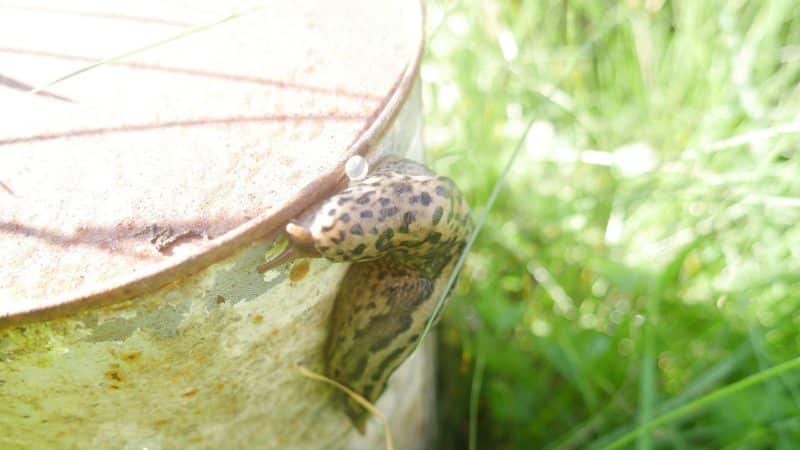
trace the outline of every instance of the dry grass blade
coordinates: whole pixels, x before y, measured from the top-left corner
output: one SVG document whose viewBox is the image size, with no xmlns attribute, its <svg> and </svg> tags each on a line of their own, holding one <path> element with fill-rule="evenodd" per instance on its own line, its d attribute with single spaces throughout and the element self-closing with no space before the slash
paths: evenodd
<svg viewBox="0 0 800 450">
<path fill-rule="evenodd" d="M 485 358 L 483 352 L 479 352 L 477 356 L 475 366 L 471 388 L 469 408 L 469 427 L 468 450 L 477 450 L 477 435 L 478 409 L 480 397 L 480 392 L 482 385 L 485 366 Z"/>
<path fill-rule="evenodd" d="M 57 84 L 94 69 L 101 66 L 114 63 L 121 60 L 148 50 L 159 47 L 202 31 L 208 30 L 227 22 L 243 17 L 264 8 L 262 5 L 243 12 L 231 14 L 218 20 L 192 27 L 177 34 L 126 52 L 110 57 L 101 60 L 85 66 L 66 74 L 58 77 L 42 85 L 36 87 L 28 92 L 34 95 Z"/>
<path fill-rule="evenodd" d="M 313 372 L 301 366 L 296 366 L 296 370 L 302 375 L 308 378 L 323 382 L 332 386 L 344 392 L 355 401 L 379 418 L 383 425 L 386 439 L 386 450 L 394 450 L 391 433 L 387 418 L 371 403 L 365 399 L 360 395 L 347 387 L 336 381 L 319 374 Z"/>
</svg>

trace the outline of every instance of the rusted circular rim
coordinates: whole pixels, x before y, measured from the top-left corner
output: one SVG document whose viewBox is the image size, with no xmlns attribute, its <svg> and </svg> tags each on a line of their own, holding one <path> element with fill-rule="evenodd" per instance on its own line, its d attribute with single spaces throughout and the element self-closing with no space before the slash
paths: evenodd
<svg viewBox="0 0 800 450">
<path fill-rule="evenodd" d="M 216 262 L 231 256 L 236 252 L 255 242 L 276 235 L 288 221 L 298 216 L 306 209 L 341 189 L 345 182 L 344 165 L 347 159 L 355 155 L 362 155 L 370 161 L 378 157 L 369 153 L 392 125 L 408 98 L 417 76 L 424 49 L 424 10 L 421 0 L 416 3 L 421 21 L 416 53 L 408 63 L 382 102 L 350 145 L 339 163 L 333 170 L 322 174 L 311 183 L 299 190 L 283 207 L 272 213 L 263 213 L 215 239 L 215 246 L 176 262 L 159 265 L 124 282 L 53 299 L 42 305 L 28 309 L 0 315 L 0 328 L 34 321 L 58 318 L 83 310 L 106 306 L 133 298 L 163 287 L 179 279 L 192 275 Z"/>
</svg>

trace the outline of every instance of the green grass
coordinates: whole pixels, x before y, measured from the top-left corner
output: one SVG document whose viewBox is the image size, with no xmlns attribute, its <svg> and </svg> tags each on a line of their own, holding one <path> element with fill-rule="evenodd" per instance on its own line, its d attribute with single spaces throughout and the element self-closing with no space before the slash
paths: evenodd
<svg viewBox="0 0 800 450">
<path fill-rule="evenodd" d="M 800 214 L 800 12 L 793 1 L 603 1 L 575 0 L 438 2 L 428 2 L 428 51 L 423 68 L 428 156 L 436 169 L 455 178 L 479 215 L 528 123 L 535 122 L 473 247 L 441 328 L 441 450 L 474 449 L 602 448 L 613 443 L 636 449 L 765 448 L 791 449 L 800 441 L 800 371 L 795 370 L 800 349 Z"/>
</svg>

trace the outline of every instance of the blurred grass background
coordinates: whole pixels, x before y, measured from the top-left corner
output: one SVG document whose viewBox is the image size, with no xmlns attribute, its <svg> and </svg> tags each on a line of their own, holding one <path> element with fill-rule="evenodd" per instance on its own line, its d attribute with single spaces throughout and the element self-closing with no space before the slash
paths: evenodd
<svg viewBox="0 0 800 450">
<path fill-rule="evenodd" d="M 664 413 L 710 394 L 720 398 L 640 435 L 625 448 L 650 449 L 792 449 L 800 447 L 800 371 L 784 371 L 746 389 L 721 390 L 737 381 L 798 357 L 800 350 L 800 155 L 800 9 L 793 0 L 751 1 L 568 0 L 464 1 L 429 0 L 427 6 L 428 47 L 422 70 L 426 108 L 426 141 L 432 166 L 457 180 L 478 215 L 528 126 L 529 133 L 469 257 L 440 329 L 440 449 L 547 449 L 600 448 Z"/>
</svg>

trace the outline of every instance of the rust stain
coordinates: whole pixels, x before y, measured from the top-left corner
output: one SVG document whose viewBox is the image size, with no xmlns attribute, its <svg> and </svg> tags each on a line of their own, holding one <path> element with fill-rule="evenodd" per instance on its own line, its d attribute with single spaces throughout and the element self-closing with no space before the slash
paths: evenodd
<svg viewBox="0 0 800 450">
<path fill-rule="evenodd" d="M 125 377 L 122 373 L 115 369 L 112 369 L 105 372 L 105 376 L 110 379 L 117 382 L 121 382 L 125 381 Z"/>
<path fill-rule="evenodd" d="M 135 237 L 145 235 L 150 238 L 149 241 L 159 253 L 170 255 L 173 248 L 178 245 L 187 241 L 199 238 L 209 241 L 209 237 L 204 230 L 191 229 L 180 232 L 175 231 L 170 225 L 163 226 L 156 224 L 152 224 L 135 233 Z"/>
<path fill-rule="evenodd" d="M 119 359 L 129 363 L 137 361 L 141 356 L 141 352 L 137 351 L 132 351 L 134 352 L 124 352 L 119 355 Z"/>
<path fill-rule="evenodd" d="M 303 279 L 309 272 L 310 265 L 308 260 L 302 260 L 294 264 L 291 269 L 289 274 L 289 278 L 291 282 L 297 282 Z"/>
<path fill-rule="evenodd" d="M 259 324 L 263 322 L 264 318 L 262 314 L 256 314 L 252 316 L 252 320 L 254 324 Z"/>
<path fill-rule="evenodd" d="M 219 392 L 220 390 L 221 392 L 224 387 L 224 384 L 222 383 L 215 383 L 213 387 L 215 391 Z"/>
<path fill-rule="evenodd" d="M 226 302 L 226 299 L 221 295 L 217 295 L 215 299 L 217 305 L 222 304 Z"/>
<path fill-rule="evenodd" d="M 194 396 L 198 393 L 198 389 L 194 388 L 191 389 L 181 394 L 181 396 L 189 398 Z"/>
<path fill-rule="evenodd" d="M 128 381 L 128 377 L 121 369 L 120 364 L 114 363 L 109 364 L 109 369 L 104 372 L 104 377 L 111 382 L 108 386 L 109 389 L 118 390 L 122 388 L 121 385 Z"/>
</svg>

